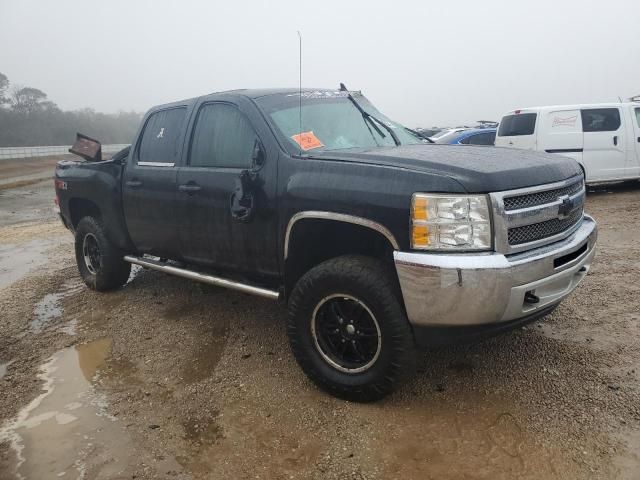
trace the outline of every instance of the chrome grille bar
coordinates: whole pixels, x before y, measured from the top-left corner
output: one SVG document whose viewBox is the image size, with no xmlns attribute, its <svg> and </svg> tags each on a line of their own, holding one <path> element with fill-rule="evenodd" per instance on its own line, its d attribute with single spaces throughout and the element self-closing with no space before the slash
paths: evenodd
<svg viewBox="0 0 640 480">
<path fill-rule="evenodd" d="M 571 178 L 565 181 L 509 191 L 490 193 L 494 224 L 494 236 L 496 251 L 506 254 L 517 253 L 551 243 L 565 238 L 578 228 L 582 221 L 586 193 L 582 176 Z"/>
</svg>

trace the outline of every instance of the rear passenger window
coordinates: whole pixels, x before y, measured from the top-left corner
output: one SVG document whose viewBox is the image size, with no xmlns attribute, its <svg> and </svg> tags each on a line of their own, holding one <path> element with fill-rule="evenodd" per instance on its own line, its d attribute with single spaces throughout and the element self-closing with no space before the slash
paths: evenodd
<svg viewBox="0 0 640 480">
<path fill-rule="evenodd" d="M 599 109 L 587 109 L 581 110 L 582 122 L 584 132 L 592 132 L 615 131 L 620 127 L 621 123 L 619 111 L 617 108 L 601 108 Z"/>
<path fill-rule="evenodd" d="M 499 125 L 498 136 L 518 136 L 531 135 L 534 133 L 537 114 L 535 113 L 525 113 L 521 114 L 516 114 L 503 117 Z"/>
<path fill-rule="evenodd" d="M 253 149 L 257 137 L 253 128 L 246 117 L 234 106 L 228 104 L 218 103 L 205 105 L 199 110 L 192 138 L 190 157 L 190 165 L 197 167 L 221 167 L 246 168 L 251 165 Z"/>
<path fill-rule="evenodd" d="M 181 133 L 186 113 L 186 108 L 182 107 L 160 111 L 153 114 L 147 120 L 138 150 L 137 162 L 175 163 L 179 152 L 179 147 L 178 143 L 181 137 Z"/>
</svg>

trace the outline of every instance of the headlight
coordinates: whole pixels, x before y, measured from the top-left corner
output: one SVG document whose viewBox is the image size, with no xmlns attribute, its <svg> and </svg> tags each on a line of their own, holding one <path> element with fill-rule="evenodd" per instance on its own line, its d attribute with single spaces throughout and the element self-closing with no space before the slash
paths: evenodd
<svg viewBox="0 0 640 480">
<path fill-rule="evenodd" d="M 432 250 L 489 250 L 492 245 L 492 239 L 490 215 L 487 197 L 483 195 L 477 195 L 471 196 L 415 193 L 412 198 L 411 219 L 411 247 L 415 249 Z"/>
</svg>

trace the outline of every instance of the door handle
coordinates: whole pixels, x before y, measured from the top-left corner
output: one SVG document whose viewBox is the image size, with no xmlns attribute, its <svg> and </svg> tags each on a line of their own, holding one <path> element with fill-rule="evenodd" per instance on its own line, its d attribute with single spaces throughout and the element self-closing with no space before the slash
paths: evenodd
<svg viewBox="0 0 640 480">
<path fill-rule="evenodd" d="M 142 182 L 138 180 L 130 180 L 125 182 L 126 186 L 133 187 L 131 188 L 136 188 L 142 186 Z"/>
<path fill-rule="evenodd" d="M 616 147 L 618 144 L 618 136 L 614 136 L 613 139 L 613 143 Z"/>
<path fill-rule="evenodd" d="M 187 184 L 179 185 L 178 189 L 179 191 L 191 194 L 195 194 L 197 192 L 201 190 L 201 188 L 199 185 L 190 183 L 191 184 Z"/>
</svg>

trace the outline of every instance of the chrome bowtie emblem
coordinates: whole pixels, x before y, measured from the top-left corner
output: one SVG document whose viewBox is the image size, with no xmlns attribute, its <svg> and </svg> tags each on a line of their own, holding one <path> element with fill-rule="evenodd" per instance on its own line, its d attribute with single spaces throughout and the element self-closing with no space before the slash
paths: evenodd
<svg viewBox="0 0 640 480">
<path fill-rule="evenodd" d="M 574 200 L 567 195 L 558 198 L 561 202 L 558 209 L 558 215 L 560 219 L 564 218 L 570 214 L 574 209 L 576 205 Z"/>
</svg>

